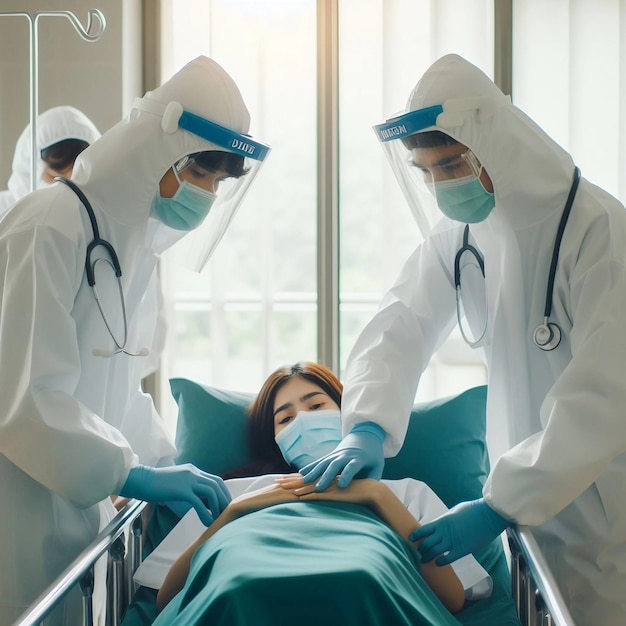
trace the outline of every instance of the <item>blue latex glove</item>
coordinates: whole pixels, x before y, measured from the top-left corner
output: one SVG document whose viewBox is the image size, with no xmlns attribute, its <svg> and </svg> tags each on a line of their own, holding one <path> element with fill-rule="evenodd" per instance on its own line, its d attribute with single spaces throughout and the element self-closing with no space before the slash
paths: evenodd
<svg viewBox="0 0 626 626">
<path fill-rule="evenodd" d="M 483 548 L 514 523 L 501 516 L 485 502 L 484 497 L 477 500 L 460 503 L 433 521 L 425 524 L 412 532 L 409 537 L 410 541 L 421 541 L 418 548 L 424 562 L 429 562 L 437 557 L 436 565 L 447 565 L 470 553 Z"/>
<path fill-rule="evenodd" d="M 300 472 L 304 477 L 304 483 L 310 483 L 320 478 L 315 487 L 315 491 L 325 491 L 329 486 L 339 474 L 338 487 L 343 488 L 347 487 L 354 477 L 380 479 L 382 475 L 384 464 L 383 443 L 385 439 L 385 431 L 378 425 L 372 422 L 363 422 L 355 425 L 350 432 L 337 446 L 333 451 L 318 461 L 309 464 L 301 468 Z"/>
<path fill-rule="evenodd" d="M 207 526 L 221 513 L 231 500 L 230 494 L 221 478 L 204 472 L 189 463 L 184 465 L 156 468 L 140 465 L 131 469 L 127 479 L 121 490 L 120 495 L 150 502 L 158 502 L 170 504 L 174 501 L 187 502 L 195 509 L 201 521 Z"/>
</svg>

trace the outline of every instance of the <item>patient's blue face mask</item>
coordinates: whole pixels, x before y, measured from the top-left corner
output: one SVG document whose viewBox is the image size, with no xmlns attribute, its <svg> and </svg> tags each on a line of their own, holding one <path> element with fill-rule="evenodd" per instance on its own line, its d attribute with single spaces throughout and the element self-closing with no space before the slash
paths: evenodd
<svg viewBox="0 0 626 626">
<path fill-rule="evenodd" d="M 495 206 L 494 194 L 487 191 L 477 176 L 471 175 L 461 178 L 445 180 L 427 184 L 434 196 L 441 211 L 449 218 L 464 223 L 477 223 L 485 220 Z"/>
<path fill-rule="evenodd" d="M 152 205 L 151 214 L 164 224 L 176 230 L 189 231 L 193 230 L 201 224 L 208 214 L 216 198 L 216 194 L 180 178 L 174 166 L 173 171 L 179 184 L 178 188 L 171 198 L 164 198 L 158 192 Z"/>
<path fill-rule="evenodd" d="M 341 442 L 342 436 L 340 412 L 336 409 L 308 412 L 300 411 L 292 422 L 276 435 L 275 440 L 287 462 L 299 469 L 329 453 Z"/>
</svg>

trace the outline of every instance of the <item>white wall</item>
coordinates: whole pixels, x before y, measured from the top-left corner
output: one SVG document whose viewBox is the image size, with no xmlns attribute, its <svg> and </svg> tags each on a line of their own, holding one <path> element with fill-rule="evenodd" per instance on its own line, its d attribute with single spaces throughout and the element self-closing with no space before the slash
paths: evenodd
<svg viewBox="0 0 626 626">
<path fill-rule="evenodd" d="M 11 0 L 1 0 L 0 14 L 26 12 L 34 16 L 38 12 L 73 11 L 82 24 L 86 26 L 88 9 L 97 8 L 104 14 L 107 24 L 105 32 L 98 41 L 92 43 L 83 41 L 66 17 L 40 17 L 39 25 L 39 112 L 54 106 L 68 104 L 82 110 L 103 133 L 121 119 L 129 109 L 134 97 L 143 95 L 142 76 L 142 0 Z M 5 189 L 10 174 L 15 143 L 20 133 L 29 122 L 30 111 L 29 104 L 29 21 L 23 17 L 0 17 L 0 189 Z"/>
</svg>

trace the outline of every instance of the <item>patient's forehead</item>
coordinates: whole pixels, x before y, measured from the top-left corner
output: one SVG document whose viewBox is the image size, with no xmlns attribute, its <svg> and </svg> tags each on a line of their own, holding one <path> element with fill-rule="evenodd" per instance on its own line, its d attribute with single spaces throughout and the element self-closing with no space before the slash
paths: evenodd
<svg viewBox="0 0 626 626">
<path fill-rule="evenodd" d="M 283 385 L 277 392 L 274 403 L 274 410 L 279 407 L 286 404 L 291 404 L 296 405 L 300 403 L 304 397 L 312 393 L 317 393 L 319 398 L 321 393 L 326 398 L 328 397 L 319 385 L 299 376 L 295 376 Z"/>
</svg>

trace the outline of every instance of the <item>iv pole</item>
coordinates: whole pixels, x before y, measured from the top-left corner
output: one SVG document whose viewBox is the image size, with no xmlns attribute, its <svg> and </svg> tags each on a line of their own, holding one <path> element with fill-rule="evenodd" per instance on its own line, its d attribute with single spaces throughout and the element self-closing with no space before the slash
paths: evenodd
<svg viewBox="0 0 626 626">
<path fill-rule="evenodd" d="M 30 112 L 31 144 L 31 173 L 30 190 L 33 191 L 36 187 L 37 161 L 39 157 L 37 153 L 37 128 L 38 104 L 38 24 L 41 17 L 66 17 L 70 21 L 81 38 L 88 42 L 96 42 L 106 29 L 106 21 L 102 12 L 97 9 L 89 9 L 88 14 L 87 25 L 85 29 L 74 13 L 67 11 L 48 11 L 31 14 L 26 12 L 0 13 L 0 17 L 25 17 L 29 21 L 30 29 Z M 99 21 L 94 29 L 94 17 Z"/>
</svg>

